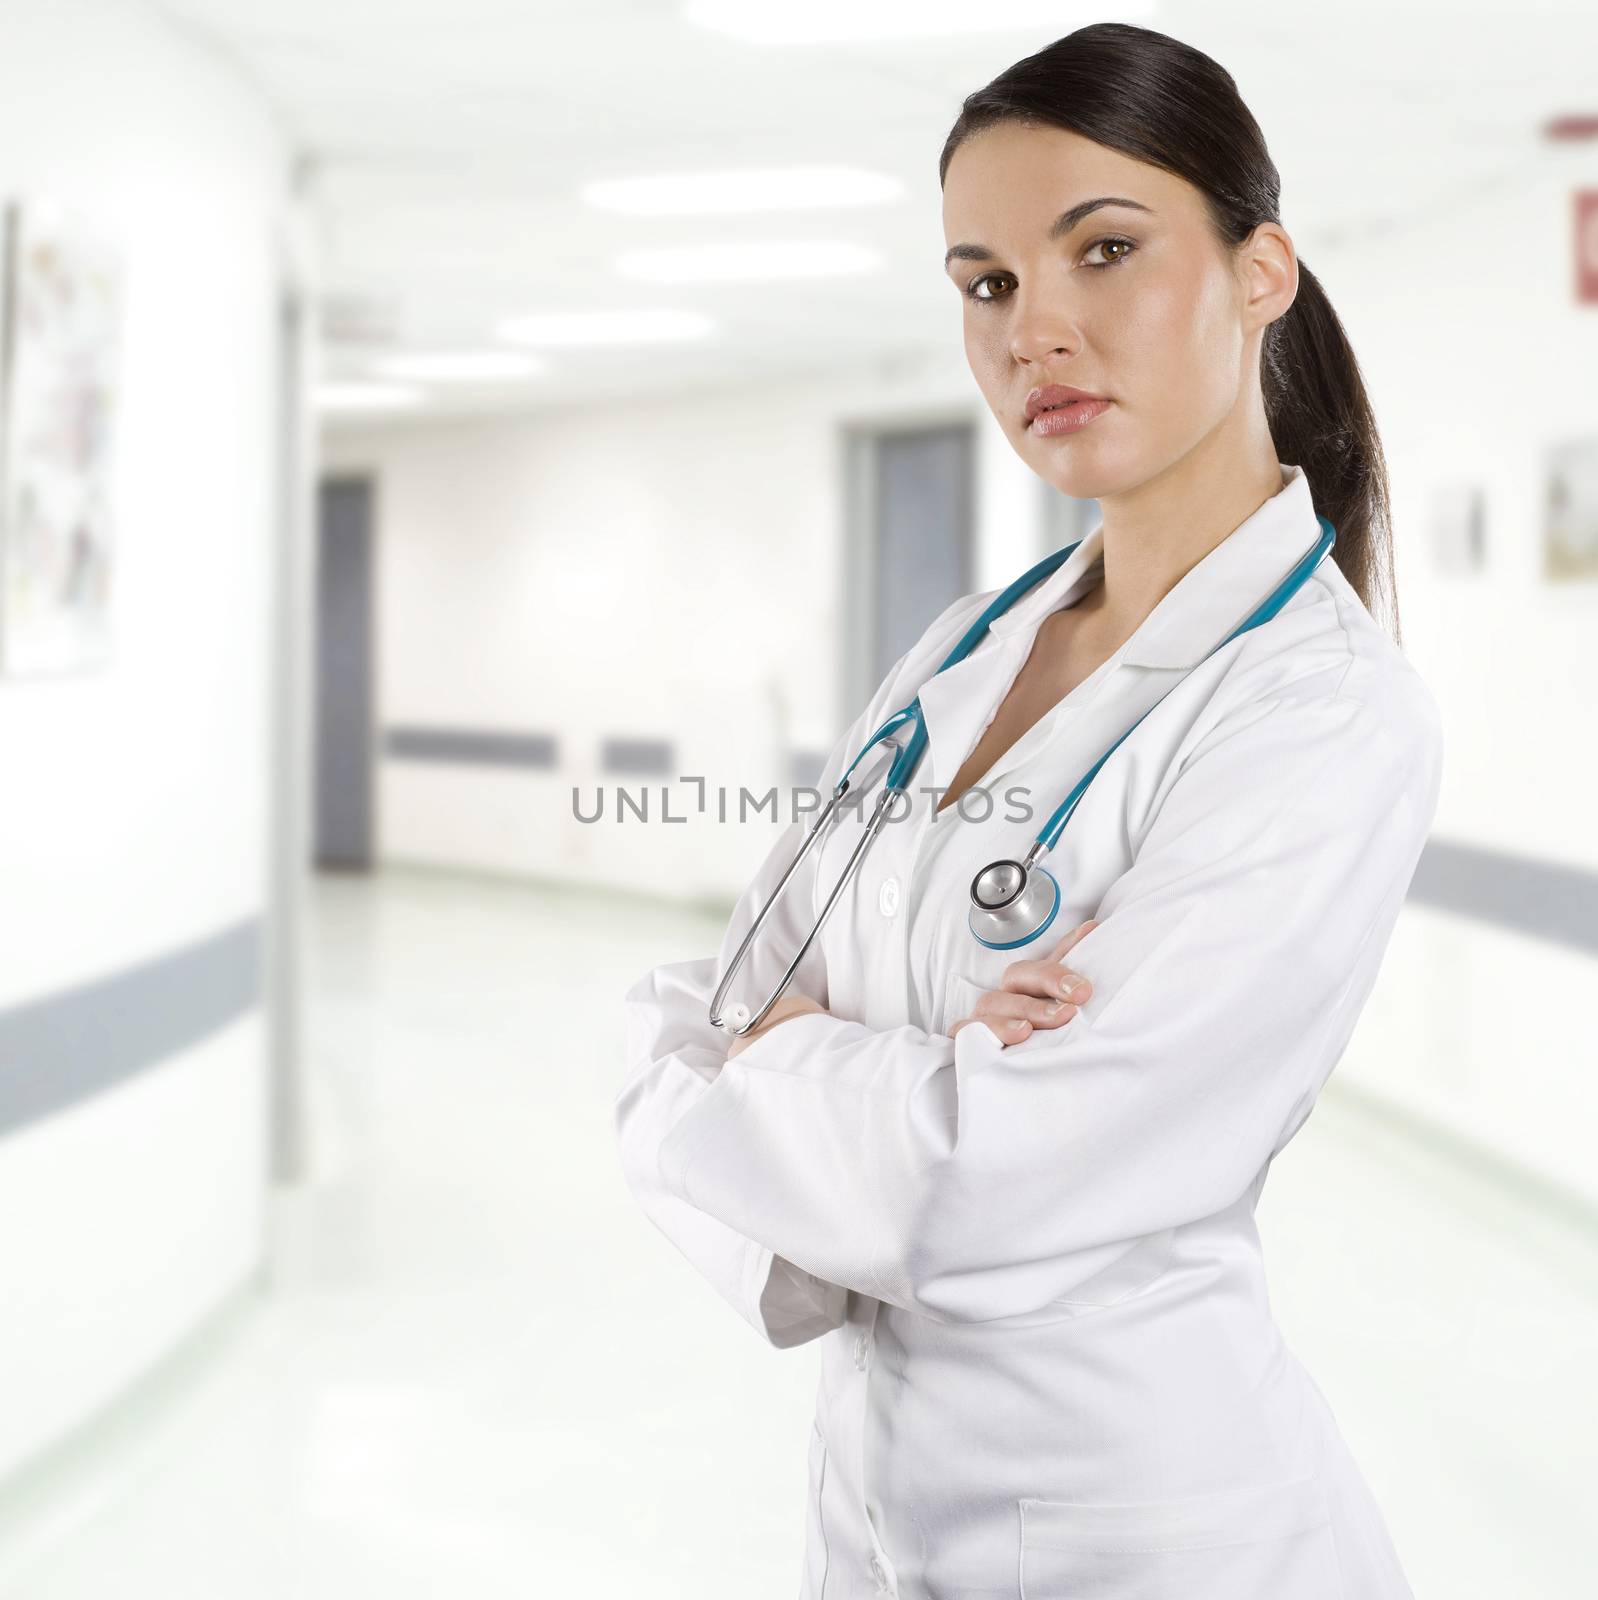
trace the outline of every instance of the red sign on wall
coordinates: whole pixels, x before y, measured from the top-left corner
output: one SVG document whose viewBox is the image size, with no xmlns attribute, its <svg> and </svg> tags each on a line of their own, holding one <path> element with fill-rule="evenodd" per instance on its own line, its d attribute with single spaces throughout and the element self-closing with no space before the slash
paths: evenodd
<svg viewBox="0 0 1598 1600">
<path fill-rule="evenodd" d="M 1578 190 L 1574 196 L 1574 233 L 1576 280 L 1576 295 L 1578 303 L 1598 303 L 1598 190 Z"/>
</svg>

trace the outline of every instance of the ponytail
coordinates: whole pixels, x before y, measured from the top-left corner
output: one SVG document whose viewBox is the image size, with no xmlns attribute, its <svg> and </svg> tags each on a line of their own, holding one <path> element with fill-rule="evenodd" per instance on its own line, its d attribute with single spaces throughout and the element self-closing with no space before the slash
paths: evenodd
<svg viewBox="0 0 1598 1600">
<path fill-rule="evenodd" d="M 1388 480 L 1384 454 L 1360 368 L 1345 330 L 1318 279 L 1300 259 L 1298 290 L 1291 308 L 1267 328 L 1262 351 L 1262 388 L 1267 418 L 1279 460 L 1301 465 L 1309 482 L 1316 511 L 1327 518 L 1337 531 L 1333 554 L 1347 580 L 1374 616 L 1385 614 L 1395 643 L 1403 643 L 1390 557 L 1391 539 Z"/>
</svg>

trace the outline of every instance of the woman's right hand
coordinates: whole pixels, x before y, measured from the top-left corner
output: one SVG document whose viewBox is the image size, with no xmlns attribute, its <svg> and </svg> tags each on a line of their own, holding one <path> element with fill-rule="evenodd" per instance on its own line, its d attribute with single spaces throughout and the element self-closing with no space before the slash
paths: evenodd
<svg viewBox="0 0 1598 1600">
<path fill-rule="evenodd" d="M 951 1025 L 950 1037 L 971 1022 L 985 1022 L 1002 1044 L 1015 1043 L 1030 1036 L 1035 1028 L 1053 1028 L 1068 1023 L 1093 990 L 1089 980 L 1061 965 L 1066 954 L 1097 923 L 1090 918 L 1071 931 L 1043 958 L 1016 961 L 1006 968 L 999 988 L 987 991 L 978 999 L 971 1015 Z"/>
</svg>

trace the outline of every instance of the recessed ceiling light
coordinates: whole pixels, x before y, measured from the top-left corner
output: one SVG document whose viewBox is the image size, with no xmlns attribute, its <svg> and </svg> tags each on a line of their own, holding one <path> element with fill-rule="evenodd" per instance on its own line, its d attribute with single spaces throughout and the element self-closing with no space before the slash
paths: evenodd
<svg viewBox="0 0 1598 1600">
<path fill-rule="evenodd" d="M 530 356 L 508 351 L 483 350 L 401 352 L 371 362 L 371 371 L 387 377 L 425 382 L 488 382 L 526 378 L 544 372 L 547 367 Z"/>
<path fill-rule="evenodd" d="M 319 411 L 339 411 L 379 410 L 401 408 L 418 403 L 425 397 L 420 389 L 394 384 L 347 382 L 331 382 L 318 385 L 316 392 L 316 406 Z"/>
<path fill-rule="evenodd" d="M 1048 28 L 1054 37 L 1068 33 L 1076 22 L 1130 19 L 1149 16 L 1157 10 L 1156 0 L 1122 0 L 1114 5 L 1072 6 L 1059 0 L 1010 0 L 1000 11 L 989 11 L 966 0 L 875 0 L 869 5 L 856 0 L 809 0 L 797 5 L 750 5 L 747 0 L 688 0 L 681 11 L 684 20 L 713 31 L 761 44 L 799 44 L 866 41 L 925 36 L 1003 33 Z"/>
<path fill-rule="evenodd" d="M 844 167 L 794 166 L 677 173 L 594 181 L 581 186 L 580 195 L 584 203 L 600 209 L 643 216 L 702 215 L 876 205 L 901 199 L 905 186 L 893 176 Z"/>
<path fill-rule="evenodd" d="M 659 283 L 703 283 L 776 280 L 854 275 L 880 268 L 883 260 L 876 251 L 848 242 L 818 241 L 744 241 L 730 244 L 700 244 L 678 247 L 654 247 L 629 251 L 617 258 L 615 269 L 623 277 Z"/>
<path fill-rule="evenodd" d="M 509 318 L 496 325 L 495 337 L 515 343 L 549 347 L 577 347 L 616 344 L 665 342 L 703 338 L 714 329 L 709 317 L 691 311 L 664 308 L 633 311 L 577 311 L 528 314 Z"/>
</svg>

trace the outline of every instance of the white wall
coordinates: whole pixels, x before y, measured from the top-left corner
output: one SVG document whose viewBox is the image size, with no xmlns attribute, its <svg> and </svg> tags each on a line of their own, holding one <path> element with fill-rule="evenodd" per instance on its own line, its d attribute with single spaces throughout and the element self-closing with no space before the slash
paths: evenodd
<svg viewBox="0 0 1598 1600">
<path fill-rule="evenodd" d="M 0 684 L 0 1011 L 134 968 L 264 912 L 269 583 L 275 497 L 277 225 L 286 185 L 286 144 L 255 94 L 216 56 L 143 7 L 88 0 L 6 6 L 0 36 L 0 195 L 47 198 L 98 213 L 121 239 L 127 264 L 125 341 L 114 500 L 114 663 L 102 673 Z M 8 1310 L 0 1325 L 0 1471 L 16 1465 L 122 1388 L 252 1272 L 261 1244 L 265 1124 L 263 1023 L 259 1009 L 177 1057 L 0 1137 L 0 1267 Z"/>
<path fill-rule="evenodd" d="M 1403 643 L 1437 695 L 1445 718 L 1445 779 L 1433 836 L 1597 871 L 1598 728 L 1592 702 L 1598 663 L 1598 586 L 1541 580 L 1545 447 L 1574 437 L 1598 437 L 1598 307 L 1574 304 L 1571 190 L 1598 185 L 1598 152 L 1578 150 L 1490 190 L 1398 209 L 1390 229 L 1351 239 L 1336 256 L 1306 254 L 1352 334 L 1373 398 L 1392 471 Z M 1349 1075 L 1432 1120 L 1598 1201 L 1589 1137 L 1598 1113 L 1598 1026 L 1588 999 L 1597 975 L 1588 955 L 1442 912 L 1408 911 L 1362 1027 L 1386 1046 L 1379 1059 L 1356 1050 Z M 1481 575 L 1440 575 L 1429 551 L 1430 496 L 1436 484 L 1478 480 L 1487 490 L 1487 563 Z"/>
<path fill-rule="evenodd" d="M 660 829 L 572 826 L 568 789 L 597 781 L 593 755 L 602 732 L 661 734 L 678 740 L 686 771 L 782 781 L 760 742 L 774 696 L 785 697 L 795 744 L 828 747 L 840 725 L 836 686 L 843 527 L 834 430 L 853 416 L 891 418 L 920 404 L 967 405 L 984 421 L 980 583 L 1003 583 L 1036 557 L 1037 485 L 989 421 L 950 329 L 950 360 L 901 383 L 797 381 L 776 406 L 747 392 L 685 393 L 662 405 L 549 412 L 521 420 L 341 426 L 326 437 L 326 464 L 375 472 L 380 486 L 382 718 L 556 730 L 570 749 L 553 778 L 388 761 L 382 771 L 380 824 L 383 856 L 677 891 L 737 892 L 772 832 L 759 824 L 731 850 L 726 830 L 675 829 L 665 850 Z M 1401 208 L 1388 229 L 1348 238 L 1338 250 L 1301 248 L 1349 329 L 1374 399 L 1392 476 L 1403 644 L 1443 705 L 1448 764 L 1435 837 L 1598 868 L 1592 695 L 1598 603 L 1591 586 L 1546 587 L 1539 578 L 1543 446 L 1598 427 L 1598 309 L 1572 305 L 1569 189 L 1598 181 L 1591 154 L 1546 163 L 1495 192 Z M 1598 1201 L 1598 1179 L 1583 1147 L 1594 1112 L 1598 1030 L 1583 999 L 1594 979 L 1589 957 L 1411 904 L 1340 1076 Z M 1433 487 L 1476 476 L 1489 491 L 1489 567 L 1480 577 L 1441 575 L 1429 544 Z"/>
<path fill-rule="evenodd" d="M 842 426 L 847 422 L 899 422 L 960 408 L 980 425 L 979 583 L 1006 581 L 1039 555 L 1040 484 L 1015 457 L 971 389 L 969 373 L 946 362 L 891 385 L 842 376 L 785 383 L 780 405 L 754 404 L 745 388 L 686 391 L 660 406 L 588 407 L 517 416 L 330 429 L 323 442 L 323 473 L 371 473 L 377 484 L 379 722 L 558 734 L 562 757 L 554 773 L 385 759 L 378 792 L 379 856 L 687 896 L 735 894 L 776 835 L 769 809 L 733 834 L 716 820 L 718 784 L 736 818 L 740 784 L 759 796 L 776 783 L 786 806 L 787 749 L 828 750 L 839 735 L 845 515 Z M 705 777 L 710 814 L 697 817 L 695 788 L 671 781 L 671 814 L 693 817 L 681 826 L 583 824 L 573 817 L 574 785 L 586 810 L 620 783 L 658 808 L 662 779 L 614 778 L 598 769 L 601 740 L 621 734 L 672 739 L 682 774 Z"/>
</svg>

